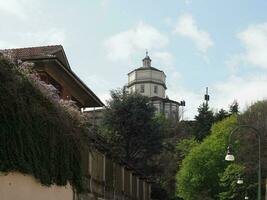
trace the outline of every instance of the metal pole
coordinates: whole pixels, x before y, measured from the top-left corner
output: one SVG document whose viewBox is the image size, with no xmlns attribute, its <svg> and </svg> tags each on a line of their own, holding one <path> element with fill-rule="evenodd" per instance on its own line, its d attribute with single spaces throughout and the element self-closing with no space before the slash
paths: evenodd
<svg viewBox="0 0 267 200">
<path fill-rule="evenodd" d="M 258 174 L 258 200 L 261 200 L 261 141 L 260 134 L 258 134 L 259 144 L 258 154 L 259 158 Z"/>
<path fill-rule="evenodd" d="M 252 126 L 246 125 L 240 125 L 238 126 L 230 133 L 229 138 L 229 145 L 231 145 L 231 143 L 232 135 L 240 129 L 243 128 L 249 128 L 253 130 L 254 130 L 254 131 L 258 137 L 258 185 L 257 200 L 261 200 L 261 138 L 259 130 Z"/>
</svg>

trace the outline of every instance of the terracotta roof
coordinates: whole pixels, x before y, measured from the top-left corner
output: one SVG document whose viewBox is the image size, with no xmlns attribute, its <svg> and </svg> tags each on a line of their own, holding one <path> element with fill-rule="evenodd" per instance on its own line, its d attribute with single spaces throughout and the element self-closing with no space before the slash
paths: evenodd
<svg viewBox="0 0 267 200">
<path fill-rule="evenodd" d="M 0 50 L 1 53 L 5 53 L 10 55 L 13 59 L 20 60 L 31 60 L 35 59 L 54 58 L 58 57 L 60 61 L 62 61 L 66 66 L 66 67 L 70 68 L 69 64 L 68 62 L 63 48 L 62 45 L 52 45 L 50 46 L 46 46 L 32 47 L 20 48 L 8 49 L 4 49 Z M 59 55 L 56 53 L 60 53 L 58 52 L 63 52 L 63 55 L 64 59 L 61 59 Z"/>
<path fill-rule="evenodd" d="M 72 76 L 77 82 L 81 84 L 90 96 L 92 96 L 98 106 L 93 107 L 104 106 L 103 102 L 89 89 L 87 85 L 80 80 L 80 79 L 71 69 L 65 53 L 62 45 L 51 45 L 49 46 L 28 47 L 24 48 L 4 49 L 0 49 L 0 53 L 8 54 L 14 60 L 31 61 L 35 62 L 36 61 L 46 59 L 54 59 L 60 63 L 61 63 L 67 72 L 71 74 L 71 78 Z"/>
<path fill-rule="evenodd" d="M 24 48 L 6 49 L 0 51 L 3 51 L 5 53 L 10 53 L 17 58 L 29 58 L 43 56 L 47 56 L 52 55 L 56 52 L 62 49 L 62 46 L 60 45 L 55 45 L 51 46 L 47 46 L 33 47 Z"/>
</svg>

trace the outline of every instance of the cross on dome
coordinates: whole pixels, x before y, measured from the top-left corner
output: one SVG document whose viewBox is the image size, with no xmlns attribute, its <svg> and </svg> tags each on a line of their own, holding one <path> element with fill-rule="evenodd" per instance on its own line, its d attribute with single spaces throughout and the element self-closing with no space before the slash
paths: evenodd
<svg viewBox="0 0 267 200">
<path fill-rule="evenodd" d="M 146 56 L 143 60 L 143 67 L 151 67 L 151 61 L 152 61 L 148 55 L 148 50 L 146 50 Z"/>
</svg>

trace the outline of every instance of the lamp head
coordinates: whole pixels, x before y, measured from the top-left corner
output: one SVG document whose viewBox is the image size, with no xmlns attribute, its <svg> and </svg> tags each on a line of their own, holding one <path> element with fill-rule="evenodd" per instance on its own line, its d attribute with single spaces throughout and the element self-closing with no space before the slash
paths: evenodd
<svg viewBox="0 0 267 200">
<path fill-rule="evenodd" d="M 227 154 L 225 157 L 225 160 L 228 161 L 234 161 L 235 160 L 234 156 L 231 152 L 230 148 L 228 145 Z"/>
<path fill-rule="evenodd" d="M 237 181 L 237 185 L 238 184 L 240 185 L 244 183 L 243 179 L 239 177 Z"/>
</svg>

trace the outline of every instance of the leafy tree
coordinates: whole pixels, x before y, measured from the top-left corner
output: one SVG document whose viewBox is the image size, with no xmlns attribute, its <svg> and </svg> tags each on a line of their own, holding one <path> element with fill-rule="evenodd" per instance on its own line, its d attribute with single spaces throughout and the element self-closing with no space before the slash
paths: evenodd
<svg viewBox="0 0 267 200">
<path fill-rule="evenodd" d="M 223 193 L 222 191 L 219 195 L 219 199 L 222 200 L 232 200 L 230 199 L 239 200 L 243 200 L 246 193 L 247 185 L 247 179 L 245 179 L 245 168 L 243 165 L 237 164 L 230 164 L 220 176 L 220 186 L 222 187 Z M 240 177 L 244 179 L 244 184 L 240 185 L 237 184 L 237 179 Z"/>
<path fill-rule="evenodd" d="M 236 158 L 237 162 L 241 162 L 246 167 L 245 169 L 246 175 L 249 180 L 249 182 L 255 185 L 255 187 L 251 189 L 250 194 L 251 198 L 256 197 L 257 191 L 257 183 L 258 161 L 258 138 L 256 134 L 253 130 L 246 128 L 240 130 L 233 136 L 238 139 L 240 143 L 240 147 L 238 153 L 237 151 Z M 258 129 L 261 136 L 261 148 L 262 156 L 261 154 L 262 174 L 262 191 L 265 191 L 264 186 L 265 179 L 267 176 L 267 163 L 266 159 L 264 159 L 267 155 L 267 145 L 263 145 L 267 143 L 267 128 L 266 124 L 267 114 L 267 101 L 265 100 L 263 101 L 259 101 L 250 106 L 245 112 L 239 115 L 238 120 L 239 124 L 244 124 L 252 126 Z"/>
<path fill-rule="evenodd" d="M 195 118 L 196 122 L 193 130 L 193 134 L 197 140 L 202 141 L 208 134 L 209 136 L 211 126 L 214 122 L 214 115 L 212 111 L 209 108 L 208 104 L 204 103 L 198 107 L 198 115 L 195 116 Z"/>
<path fill-rule="evenodd" d="M 238 114 L 239 112 L 239 105 L 237 101 L 235 99 L 234 101 L 230 106 L 229 110 L 230 114 Z"/>
<path fill-rule="evenodd" d="M 182 159 L 183 159 L 189 154 L 190 150 L 197 146 L 199 144 L 194 138 L 190 138 L 188 139 L 184 139 L 180 141 L 179 142 L 176 147 L 176 151 L 177 157 L 181 158 Z"/>
<path fill-rule="evenodd" d="M 215 113 L 215 114 L 214 118 L 215 122 L 221 121 L 225 118 L 229 116 L 229 114 L 226 110 L 222 109 L 220 109 L 219 112 Z"/>
<path fill-rule="evenodd" d="M 161 151 L 164 128 L 160 123 L 162 119 L 154 115 L 154 107 L 149 102 L 149 98 L 137 93 L 128 93 L 123 90 L 113 90 L 111 93 L 111 100 L 107 102 L 107 107 L 104 113 L 103 120 L 104 132 L 104 136 L 111 145 L 112 154 L 136 166 L 144 165 L 150 159 Z"/>
<path fill-rule="evenodd" d="M 225 155 L 228 144 L 228 137 L 230 132 L 236 123 L 236 116 L 232 116 L 224 120 L 213 125 L 210 136 L 209 136 L 200 144 L 192 148 L 188 154 L 183 161 L 180 169 L 177 174 L 177 195 L 182 198 L 188 200 L 203 199 L 216 199 L 221 189 L 219 183 L 220 178 L 219 174 L 223 173 L 225 168 L 226 168 L 227 164 L 224 160 Z"/>
<path fill-rule="evenodd" d="M 160 115 L 159 116 L 161 126 L 164 126 L 164 136 L 162 148 L 162 152 L 160 154 L 153 157 L 152 164 L 150 169 L 153 173 L 158 184 L 152 187 L 153 198 L 161 200 L 167 200 L 175 199 L 176 181 L 177 166 L 179 165 L 184 157 L 185 151 L 189 152 L 189 149 L 193 147 L 193 144 L 197 144 L 197 140 L 189 139 L 190 135 L 187 130 L 189 125 L 186 121 L 179 122 L 174 128 L 172 122 Z M 178 144 L 182 141 L 181 148 Z"/>
</svg>

